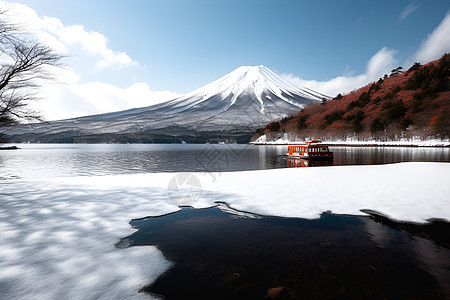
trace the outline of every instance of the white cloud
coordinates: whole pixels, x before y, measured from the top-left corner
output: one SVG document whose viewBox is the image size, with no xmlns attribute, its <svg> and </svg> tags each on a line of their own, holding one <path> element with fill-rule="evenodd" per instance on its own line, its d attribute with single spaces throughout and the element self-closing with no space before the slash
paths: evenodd
<svg viewBox="0 0 450 300">
<path fill-rule="evenodd" d="M 142 82 L 132 84 L 131 86 L 125 88 L 121 88 L 105 82 L 88 82 L 90 83 L 65 85 L 63 84 L 53 85 L 48 87 L 46 97 L 41 101 L 34 103 L 35 107 L 42 112 L 46 120 L 55 120 L 122 110 L 138 107 L 148 106 L 170 100 L 180 95 L 167 91 L 152 91 L 147 84 Z"/>
<path fill-rule="evenodd" d="M 405 19 L 419 7 L 420 6 L 414 2 L 406 6 L 400 15 L 398 19 L 399 22 L 403 21 Z"/>
<path fill-rule="evenodd" d="M 448 12 L 441 23 L 436 27 L 433 31 L 422 43 L 420 47 L 415 56 L 415 60 L 421 63 L 426 63 L 433 60 L 440 58 L 444 54 L 450 51 L 450 12 Z"/>
<path fill-rule="evenodd" d="M 362 74 L 353 76 L 349 75 L 337 77 L 327 81 L 305 80 L 297 77 L 291 74 L 284 75 L 285 78 L 295 85 L 300 86 L 305 86 L 317 91 L 331 96 L 335 96 L 339 93 L 346 93 L 363 86 L 381 77 L 385 74 L 389 74 L 393 67 L 398 66 L 398 62 L 394 57 L 396 50 L 390 50 L 385 46 L 373 56 L 369 61 L 367 65 L 366 72 Z M 425 63 L 439 58 L 444 54 L 450 51 L 450 12 L 448 12 L 440 24 L 433 31 L 421 44 L 413 59 L 421 63 Z M 405 18 L 417 8 L 415 4 L 413 3 L 406 7 L 403 14 Z M 411 65 L 411 58 L 403 65 Z M 349 73 L 347 69 L 345 73 Z"/>
<path fill-rule="evenodd" d="M 59 18 L 45 16 L 41 18 L 37 14 L 33 9 L 23 4 L 15 3 L 6 3 L 0 1 L 0 8 L 6 9 L 9 17 L 13 22 L 25 26 L 25 30 L 35 34 L 45 43 L 61 53 L 71 56 L 77 56 L 81 54 L 95 58 L 97 60 L 94 69 L 98 71 L 108 68 L 115 68 L 119 69 L 130 66 L 139 64 L 131 58 L 124 52 L 114 51 L 108 47 L 108 39 L 101 33 L 93 31 L 88 31 L 81 25 L 75 25 L 65 26 Z"/>
<path fill-rule="evenodd" d="M 389 74 L 392 69 L 398 65 L 397 61 L 394 57 L 397 51 L 388 49 L 387 47 L 384 47 L 376 53 L 367 63 L 366 72 L 362 74 L 353 76 L 340 76 L 327 81 L 305 80 L 297 77 L 291 74 L 284 75 L 284 78 L 291 82 L 293 84 L 299 86 L 305 86 L 314 90 L 331 96 L 335 96 L 339 93 L 346 93 L 363 86 L 370 82 L 377 80 L 385 74 Z"/>
<path fill-rule="evenodd" d="M 103 34 L 93 31 L 88 32 L 82 25 L 64 26 L 60 22 L 59 26 L 47 27 L 52 33 L 56 34 L 63 43 L 72 47 L 80 47 L 85 53 L 101 58 L 95 65 L 95 69 L 99 70 L 111 67 L 118 68 L 120 69 L 127 66 L 133 65 L 137 65 L 137 62 L 133 61 L 125 52 L 115 52 L 107 46 L 108 40 Z"/>
<path fill-rule="evenodd" d="M 87 31 L 83 25 L 73 25 L 67 26 L 58 18 L 45 16 L 41 18 L 34 10 L 24 4 L 14 3 L 8 3 L 0 1 L 0 9 L 6 9 L 11 22 L 18 24 L 23 24 L 25 30 L 35 35 L 38 39 L 58 52 L 66 55 L 74 59 L 77 72 L 70 66 L 63 68 L 51 68 L 57 83 L 44 83 L 39 95 L 42 100 L 30 104 L 30 108 L 41 112 L 44 117 L 48 121 L 96 114 L 147 106 L 173 99 L 180 95 L 167 91 L 153 91 L 146 83 L 138 82 L 123 88 L 103 81 L 99 74 L 98 81 L 81 83 L 84 72 L 93 70 L 82 70 L 82 65 L 86 65 L 85 61 L 94 59 L 93 71 L 100 71 L 108 68 L 119 69 L 130 66 L 138 66 L 138 63 L 131 58 L 124 52 L 115 51 L 108 47 L 108 38 L 101 33 L 93 31 Z"/>
</svg>

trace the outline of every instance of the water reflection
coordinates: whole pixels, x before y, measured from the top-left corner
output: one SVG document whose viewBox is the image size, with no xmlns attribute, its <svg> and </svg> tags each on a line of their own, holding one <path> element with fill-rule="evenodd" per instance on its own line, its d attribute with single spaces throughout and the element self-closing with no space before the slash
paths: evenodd
<svg viewBox="0 0 450 300">
<path fill-rule="evenodd" d="M 45 144 L 22 144 L 20 150 L 8 151 L 0 151 L 0 177 L 4 179 L 17 178 L 37 178 L 88 175 L 100 175 L 155 172 L 221 172 L 266 169 L 323 165 L 330 162 L 318 162 L 292 161 L 285 155 L 287 146 L 241 145 L 156 144 Z M 358 147 L 330 147 L 335 157 L 332 165 L 379 164 L 407 161 L 433 161 L 450 162 L 450 148 Z"/>
<path fill-rule="evenodd" d="M 371 239 L 376 243 L 379 248 L 390 249 L 395 248 L 402 245 L 404 255 L 414 257 L 419 265 L 436 279 L 446 294 L 450 295 L 450 254 L 448 250 L 448 237 L 446 237 L 448 233 L 449 225 L 444 223 L 439 224 L 423 225 L 423 226 L 405 223 L 396 223 L 382 217 L 373 217 L 369 219 L 364 219 L 365 225 L 365 229 L 369 234 Z M 423 234 L 424 231 L 432 232 L 433 237 L 428 234 Z M 445 249 L 440 245 L 444 244 Z M 422 235 L 428 239 L 423 238 Z"/>
<path fill-rule="evenodd" d="M 349 165 L 372 164 L 381 164 L 414 161 L 433 161 L 450 162 L 450 148 L 435 148 L 413 147 L 330 147 L 334 153 L 335 159 L 335 165 Z"/>
<path fill-rule="evenodd" d="M 297 158 L 287 158 L 287 168 L 307 167 L 327 166 L 332 166 L 334 161 L 330 160 L 309 160 Z"/>
</svg>

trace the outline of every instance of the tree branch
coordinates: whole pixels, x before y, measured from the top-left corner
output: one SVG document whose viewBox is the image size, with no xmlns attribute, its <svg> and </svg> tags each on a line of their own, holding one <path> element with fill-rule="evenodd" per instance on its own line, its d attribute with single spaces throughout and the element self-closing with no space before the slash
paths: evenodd
<svg viewBox="0 0 450 300">
<path fill-rule="evenodd" d="M 0 127 L 14 123 L 21 120 L 29 121 L 42 121 L 42 117 L 37 112 L 27 109 L 28 105 L 31 101 L 37 100 L 36 94 L 38 89 L 42 86 L 42 81 L 54 80 L 54 76 L 49 70 L 50 67 L 62 67 L 61 61 L 63 56 L 58 54 L 47 46 L 34 39 L 17 25 L 11 23 L 6 19 L 6 10 L 0 10 L 0 120 Z"/>
</svg>

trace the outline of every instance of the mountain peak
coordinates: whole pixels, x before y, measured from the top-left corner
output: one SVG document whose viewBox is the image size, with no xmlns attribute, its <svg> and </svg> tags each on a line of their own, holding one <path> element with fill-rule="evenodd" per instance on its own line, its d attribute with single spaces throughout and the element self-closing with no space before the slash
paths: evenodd
<svg viewBox="0 0 450 300">
<path fill-rule="evenodd" d="M 268 68 L 263 65 L 260 65 L 256 66 L 241 66 L 235 70 L 242 70 L 246 71 L 257 70 L 266 69 Z"/>
<path fill-rule="evenodd" d="M 268 112 L 267 107 L 279 106 L 278 110 L 286 104 L 290 107 L 289 112 L 293 108 L 300 110 L 309 102 L 320 101 L 326 96 L 306 88 L 296 87 L 263 65 L 256 66 L 242 66 L 211 83 L 181 97 L 176 99 L 176 103 L 184 103 L 184 105 L 176 105 L 176 113 L 194 107 L 200 107 L 204 105 L 212 99 L 222 99 L 227 101 L 218 101 L 222 107 L 222 111 L 226 111 L 231 108 L 236 107 L 241 107 L 244 101 L 247 106 L 258 107 L 258 111 L 264 115 Z"/>
<path fill-rule="evenodd" d="M 263 75 L 270 72 L 271 73 L 273 72 L 268 68 L 263 65 L 259 65 L 257 66 L 241 66 L 236 69 L 230 73 L 229 74 L 235 73 L 240 74 L 252 74 L 255 76 L 265 76 Z"/>
<path fill-rule="evenodd" d="M 233 95 L 236 97 L 243 93 L 248 93 L 252 94 L 259 99 L 262 93 L 269 93 L 274 94 L 283 100 L 287 96 L 297 95 L 307 99 L 320 101 L 323 97 L 327 98 L 328 97 L 304 87 L 298 87 L 293 85 L 263 65 L 259 65 L 257 66 L 241 66 L 230 73 L 207 85 L 191 93 L 211 95 L 212 93 L 226 95 Z"/>
</svg>

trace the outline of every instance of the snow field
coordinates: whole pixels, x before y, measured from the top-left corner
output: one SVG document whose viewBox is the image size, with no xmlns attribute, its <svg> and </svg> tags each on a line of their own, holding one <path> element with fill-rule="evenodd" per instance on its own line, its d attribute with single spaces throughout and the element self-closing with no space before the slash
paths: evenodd
<svg viewBox="0 0 450 300">
<path fill-rule="evenodd" d="M 128 223 L 131 219 L 165 214 L 179 209 L 167 195 L 167 186 L 176 173 L 152 173 L 146 174 L 100 176 L 86 176 L 37 180 L 0 180 L 0 230 L 3 240 L 0 246 L 0 292 L 5 299 L 111 299 L 150 298 L 137 291 L 154 280 L 169 268 L 171 264 L 156 247 L 135 247 L 124 249 L 115 248 L 114 244 L 134 231 Z M 196 208 L 213 206 L 216 201 L 225 201 L 233 208 L 258 214 L 288 217 L 317 218 L 323 212 L 329 210 L 337 214 L 365 215 L 359 210 L 366 209 L 375 210 L 395 220 L 422 223 L 433 217 L 450 221 L 450 186 L 448 182 L 450 163 L 403 163 L 388 165 L 364 166 L 344 166 L 216 173 L 192 173 L 201 183 L 202 197 L 193 199 Z M 189 192 L 189 187 L 184 186 L 179 192 Z"/>
<path fill-rule="evenodd" d="M 0 228 L 3 238 L 0 247 L 0 294 L 2 299 L 150 299 L 145 295 L 138 292 L 141 287 L 150 282 L 170 267 L 171 263 L 164 258 L 161 252 L 154 247 L 136 247 L 123 250 L 114 247 L 120 237 L 124 237 L 134 232 L 128 223 L 134 217 L 142 214 L 142 206 L 158 215 L 178 209 L 157 196 L 165 194 L 146 187 L 127 188 L 123 185 L 118 188 L 114 181 L 106 178 L 93 178 L 85 177 L 86 181 L 76 182 L 76 180 L 35 181 L 31 182 L 22 181 L 4 182 L 0 183 Z M 147 203 L 153 191 L 151 204 Z"/>
</svg>

